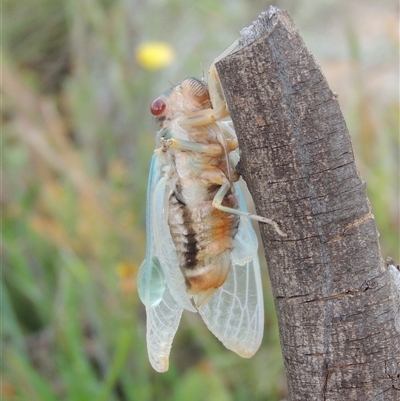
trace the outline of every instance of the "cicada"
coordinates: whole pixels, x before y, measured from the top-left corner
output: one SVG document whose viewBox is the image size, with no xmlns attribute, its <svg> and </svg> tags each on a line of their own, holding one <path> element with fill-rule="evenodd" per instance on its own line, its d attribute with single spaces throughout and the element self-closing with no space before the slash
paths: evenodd
<svg viewBox="0 0 400 401">
<path fill-rule="evenodd" d="M 141 266 L 138 279 L 139 295 L 146 308 L 147 318 L 147 346 L 150 363 L 157 372 L 168 371 L 170 349 L 183 311 L 199 312 L 211 332 L 229 349 L 246 358 L 253 356 L 261 344 L 264 322 L 263 299 L 259 261 L 257 254 L 258 245 L 256 236 L 249 219 L 254 219 L 274 225 L 280 234 L 284 235 L 275 222 L 270 219 L 251 214 L 247 211 L 238 182 L 239 177 L 236 171 L 238 142 L 231 123 L 214 62 L 208 76 L 208 86 L 203 80 L 187 78 L 158 97 L 151 105 L 151 112 L 158 122 L 157 147 L 152 158 L 149 176 L 147 198 L 147 242 L 146 257 Z"/>
</svg>

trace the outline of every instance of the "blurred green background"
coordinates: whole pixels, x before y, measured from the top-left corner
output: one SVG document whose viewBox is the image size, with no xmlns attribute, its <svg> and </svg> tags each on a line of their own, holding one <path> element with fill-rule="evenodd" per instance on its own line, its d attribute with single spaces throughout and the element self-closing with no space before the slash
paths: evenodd
<svg viewBox="0 0 400 401">
<path fill-rule="evenodd" d="M 284 400 L 287 394 L 274 307 L 265 265 L 263 271 L 266 316 L 264 341 L 259 352 L 250 360 L 242 359 L 224 348 L 208 331 L 198 316 L 188 313 L 184 315 L 173 346 L 169 371 L 164 374 L 154 373 L 148 362 L 145 343 L 145 313 L 136 293 L 136 274 L 145 252 L 145 195 L 148 167 L 153 150 L 156 127 L 149 112 L 150 102 L 168 87 L 187 76 L 203 76 L 214 58 L 239 36 L 239 32 L 271 4 L 256 0 L 210 0 L 196 1 L 166 0 L 2 0 L 2 240 L 1 244 L 2 270 L 1 290 L 2 324 L 1 399 L 38 401 L 57 400 L 139 401 L 154 400 Z M 272 3 L 290 12 L 303 37 L 339 98 L 352 138 L 359 169 L 365 181 L 380 235 L 382 255 L 399 259 L 399 152 L 398 1 L 392 0 L 370 1 L 289 0 Z M 159 60 L 160 53 L 151 46 L 152 41 L 164 42 L 165 60 Z M 138 45 L 144 45 L 149 54 L 138 53 Z"/>
</svg>

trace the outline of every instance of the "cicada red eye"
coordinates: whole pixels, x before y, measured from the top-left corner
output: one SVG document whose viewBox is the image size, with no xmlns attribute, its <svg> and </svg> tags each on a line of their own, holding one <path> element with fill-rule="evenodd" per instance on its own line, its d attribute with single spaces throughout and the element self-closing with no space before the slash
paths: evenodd
<svg viewBox="0 0 400 401">
<path fill-rule="evenodd" d="M 156 98 L 151 105 L 150 109 L 151 113 L 155 116 L 157 116 L 161 115 L 164 111 L 166 107 L 166 105 L 164 101 L 160 98 Z"/>
</svg>

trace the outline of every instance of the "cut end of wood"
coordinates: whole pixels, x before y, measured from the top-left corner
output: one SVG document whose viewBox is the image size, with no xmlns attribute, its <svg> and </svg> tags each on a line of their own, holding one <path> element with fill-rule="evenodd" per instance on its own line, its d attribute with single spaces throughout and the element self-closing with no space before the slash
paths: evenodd
<svg viewBox="0 0 400 401">
<path fill-rule="evenodd" d="M 240 32 L 239 44 L 241 48 L 252 43 L 261 37 L 268 33 L 273 25 L 273 21 L 277 15 L 281 10 L 274 6 L 270 6 L 269 10 L 263 12 L 259 15 L 257 19 L 253 21 L 251 25 L 248 27 L 243 28 Z"/>
</svg>

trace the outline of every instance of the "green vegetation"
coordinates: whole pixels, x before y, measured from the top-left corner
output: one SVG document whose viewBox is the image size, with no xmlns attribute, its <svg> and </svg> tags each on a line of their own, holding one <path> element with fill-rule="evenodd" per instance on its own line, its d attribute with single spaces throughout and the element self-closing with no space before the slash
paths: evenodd
<svg viewBox="0 0 400 401">
<path fill-rule="evenodd" d="M 1 292 L 2 324 L 1 399 L 6 400 L 54 401 L 215 400 L 281 400 L 287 396 L 273 301 L 267 277 L 264 273 L 266 321 L 264 342 L 259 352 L 250 360 L 242 359 L 224 348 L 208 331 L 197 315 L 185 314 L 172 349 L 170 370 L 164 374 L 156 374 L 148 363 L 145 341 L 145 314 L 136 292 L 136 277 L 145 249 L 144 216 L 148 166 L 154 146 L 155 125 L 147 108 L 154 97 L 185 76 L 200 76 L 214 58 L 238 36 L 238 31 L 269 6 L 255 2 L 194 1 L 80 0 L 3 0 L 2 53 L 2 269 Z M 325 2 L 312 15 L 309 1 L 274 3 L 291 12 L 306 40 L 339 96 L 353 140 L 362 176 L 367 182 L 371 202 L 381 236 L 382 255 L 399 258 L 398 207 L 398 85 L 395 53 L 398 47 L 396 25 L 387 6 L 385 14 L 371 13 L 371 19 L 381 27 L 379 58 L 370 59 L 364 47 L 367 39 L 357 22 L 357 1 L 350 11 L 347 30 L 335 25 L 331 16 L 344 14 L 345 1 Z M 134 56 L 137 45 L 154 41 L 164 41 L 176 55 L 171 64 L 159 69 L 148 69 Z M 333 31 L 322 51 L 314 37 Z M 336 42 L 335 31 L 342 30 L 343 42 Z M 364 1 L 363 18 L 370 15 Z"/>
</svg>

